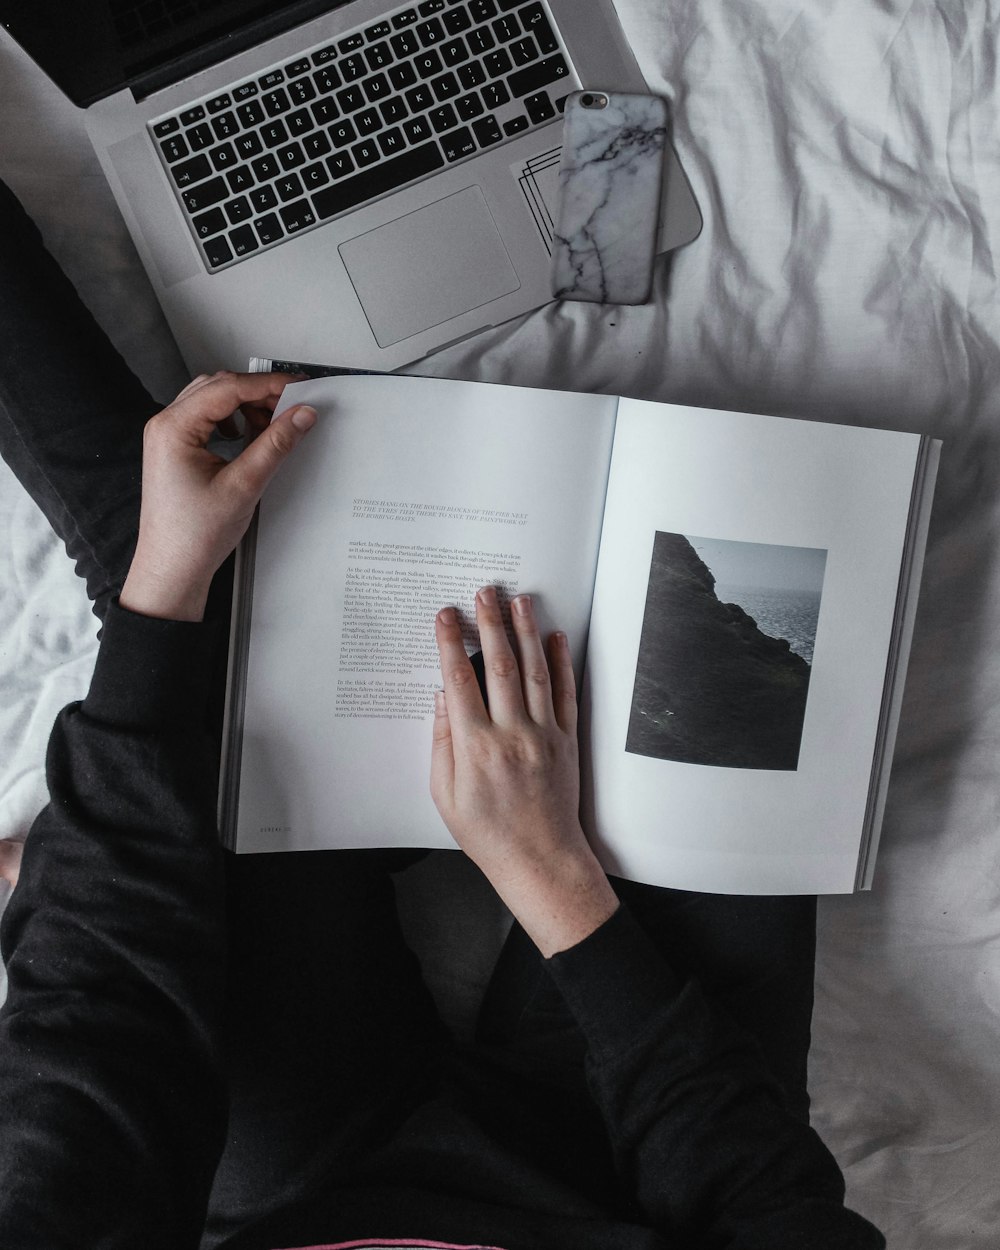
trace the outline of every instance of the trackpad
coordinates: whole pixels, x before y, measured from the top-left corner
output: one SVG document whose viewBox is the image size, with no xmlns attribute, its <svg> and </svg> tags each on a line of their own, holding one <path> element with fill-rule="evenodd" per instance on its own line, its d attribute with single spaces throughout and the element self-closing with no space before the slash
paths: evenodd
<svg viewBox="0 0 1000 1250">
<path fill-rule="evenodd" d="M 379 345 L 385 347 L 470 311 L 519 288 L 519 282 L 482 191 L 474 185 L 341 244 L 339 251 Z"/>
</svg>

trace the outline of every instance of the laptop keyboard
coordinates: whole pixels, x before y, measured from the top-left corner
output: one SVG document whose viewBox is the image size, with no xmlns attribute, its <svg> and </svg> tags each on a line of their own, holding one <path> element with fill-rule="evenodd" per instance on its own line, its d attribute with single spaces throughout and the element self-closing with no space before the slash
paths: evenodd
<svg viewBox="0 0 1000 1250">
<path fill-rule="evenodd" d="M 539 0 L 424 0 L 259 74 L 149 123 L 149 129 L 209 271 L 219 271 L 354 208 L 551 121 L 562 108 L 567 94 L 579 86 L 546 6 Z"/>
</svg>

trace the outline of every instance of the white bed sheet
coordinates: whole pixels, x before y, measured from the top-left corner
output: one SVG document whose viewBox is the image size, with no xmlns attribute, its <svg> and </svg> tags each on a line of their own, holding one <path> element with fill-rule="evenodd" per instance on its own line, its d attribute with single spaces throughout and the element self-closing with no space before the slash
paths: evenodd
<svg viewBox="0 0 1000 1250">
<path fill-rule="evenodd" d="M 996 756 L 1000 742 L 1000 667 L 994 646 L 1000 615 L 996 544 L 1000 456 L 1000 309 L 996 289 L 1000 210 L 995 5 L 911 0 L 775 0 L 722 5 L 705 0 L 619 0 L 619 10 L 650 86 L 675 105 L 675 142 L 705 217 L 702 237 L 658 269 L 655 305 L 624 310 L 556 304 L 423 363 L 430 374 L 631 394 L 639 397 L 919 430 L 945 439 L 924 585 L 875 887 L 869 896 L 822 900 L 811 1076 L 815 1123 L 846 1170 L 850 1202 L 880 1225 L 898 1250 L 977 1250 L 995 1246 L 1000 1220 L 1000 882 Z M 168 398 L 184 374 L 83 133 L 79 116 L 0 33 L 0 174 L 18 191 L 105 327 L 155 393 Z M 84 692 L 93 660 L 95 625 L 67 560 L 8 472 L 0 483 L 0 836 L 23 834 L 44 797 L 42 769 L 46 736 L 57 707 Z M 431 960 L 468 947 L 481 908 L 493 919 L 472 960 L 434 974 L 439 990 L 469 1000 L 485 974 L 498 920 L 473 877 L 453 865 L 444 871 L 464 901 L 455 921 L 426 905 L 439 882 L 421 868 L 406 911 Z"/>
</svg>

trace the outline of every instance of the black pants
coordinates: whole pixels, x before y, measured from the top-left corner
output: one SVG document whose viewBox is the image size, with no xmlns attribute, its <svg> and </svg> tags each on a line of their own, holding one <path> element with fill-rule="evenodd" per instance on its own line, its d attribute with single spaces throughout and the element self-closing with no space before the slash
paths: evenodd
<svg viewBox="0 0 1000 1250">
<path fill-rule="evenodd" d="M 394 1125 L 432 1091 L 445 1068 L 478 1070 L 480 1094 L 531 1126 L 534 1152 L 566 1158 L 569 1138 L 575 1155 L 601 1149 L 582 1080 L 582 1041 L 529 940 L 515 927 L 500 959 L 483 1003 L 476 1046 L 462 1055 L 446 1033 L 398 925 L 392 872 L 407 863 L 406 852 L 329 852 L 231 858 L 230 867 L 232 958 L 229 990 L 231 1115 L 228 1144 L 217 1176 L 206 1244 L 214 1244 L 243 1222 L 287 1201 L 391 1135 Z M 79 300 L 13 195 L 0 183 L 0 451 L 68 548 L 99 618 L 122 585 L 138 533 L 142 424 L 161 406 L 142 387 Z M 705 896 L 616 881 L 620 892 L 678 972 L 698 977 L 704 988 L 753 1034 L 797 1115 L 808 1118 L 806 1082 L 815 944 L 815 899 Z M 212 611 L 227 613 L 230 581 L 224 568 L 213 588 Z"/>
</svg>

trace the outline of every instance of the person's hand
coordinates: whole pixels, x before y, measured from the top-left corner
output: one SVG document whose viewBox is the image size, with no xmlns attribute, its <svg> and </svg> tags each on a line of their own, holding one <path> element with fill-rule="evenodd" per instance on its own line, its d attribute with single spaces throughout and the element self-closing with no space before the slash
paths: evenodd
<svg viewBox="0 0 1000 1250">
<path fill-rule="evenodd" d="M 23 847 L 21 842 L 9 839 L 0 839 L 0 881 L 5 881 L 12 887 L 16 885 L 18 880 Z"/>
<path fill-rule="evenodd" d="M 455 608 L 444 608 L 435 618 L 444 690 L 436 696 L 430 792 L 452 836 L 483 872 L 545 957 L 576 944 L 611 916 L 619 901 L 585 838 L 579 819 L 579 773 L 575 684 L 567 639 L 560 632 L 551 637 L 546 658 L 529 595 L 515 597 L 511 612 L 520 664 L 507 638 L 495 590 L 486 587 L 477 594 L 476 610 L 484 662 L 489 711 L 484 703 L 471 662 L 467 657 Z"/>
<path fill-rule="evenodd" d="M 144 432 L 141 512 L 137 548 L 120 597 L 121 606 L 138 614 L 167 619 L 196 621 L 202 618 L 212 576 L 245 534 L 266 484 L 317 418 L 314 410 L 300 404 L 270 421 L 279 396 L 291 378 L 282 374 L 223 374 L 198 376 L 168 407 L 148 421 Z M 238 407 L 247 422 L 247 447 L 230 463 L 209 451 L 206 445 L 216 425 L 226 425 Z"/>
</svg>

